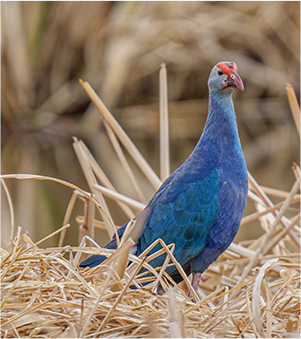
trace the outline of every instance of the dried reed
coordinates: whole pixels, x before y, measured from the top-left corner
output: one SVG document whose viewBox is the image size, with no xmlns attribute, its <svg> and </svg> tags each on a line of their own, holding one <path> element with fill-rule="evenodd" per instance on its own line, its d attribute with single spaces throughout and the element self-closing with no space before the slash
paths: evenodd
<svg viewBox="0 0 301 339">
<path fill-rule="evenodd" d="M 114 113 L 120 124 L 155 168 L 159 169 L 159 147 L 148 148 L 150 141 L 156 143 L 159 133 L 158 103 L 155 99 L 158 91 L 158 67 L 163 61 L 169 69 L 168 79 L 174 84 L 169 90 L 169 110 L 171 153 L 171 169 L 175 168 L 189 153 L 200 134 L 207 113 L 207 77 L 214 62 L 231 59 L 236 62 L 247 89 L 242 95 L 237 93 L 235 101 L 240 133 L 249 168 L 255 177 L 259 168 L 262 183 L 280 182 L 283 188 L 292 184 L 291 175 L 283 175 L 281 168 L 287 168 L 293 160 L 299 162 L 299 142 L 293 120 L 289 116 L 289 108 L 285 92 L 285 81 L 293 85 L 299 101 L 300 82 L 300 3 L 296 1 L 212 2 L 106 2 L 50 2 L 2 2 L 1 112 L 2 134 L 2 173 L 52 173 L 52 176 L 85 185 L 80 166 L 69 167 L 76 162 L 76 155 L 70 152 L 70 137 L 76 135 L 87 143 L 101 165 L 109 158 L 118 161 L 113 147 L 106 147 L 109 141 L 106 135 L 101 116 L 78 83 L 78 76 L 87 79 Z M 56 191 L 49 190 L 38 197 L 32 193 L 36 186 L 49 187 L 32 181 L 24 181 L 16 185 L 10 182 L 10 192 L 14 201 L 18 197 L 23 202 L 14 204 L 17 224 L 27 219 L 29 233 L 35 238 L 42 237 L 41 232 L 32 226 L 38 217 L 45 233 L 51 233 L 53 225 L 62 222 L 57 218 L 65 212 L 64 204 L 70 192 L 59 186 Z M 118 177 L 123 177 L 123 166 L 111 166 L 109 177 L 113 184 Z M 118 183 L 118 191 L 127 192 L 131 182 L 126 179 Z M 152 195 L 152 185 L 141 186 L 147 199 Z M 122 210 L 116 209 L 113 218 L 126 219 Z M 8 225 L 10 221 L 10 213 L 2 213 L 2 220 Z M 52 205 L 49 200 L 57 202 L 57 213 L 52 213 Z M 139 184 L 139 170 L 134 167 L 133 172 Z M 10 238 L 5 228 L 2 236 Z M 76 241 L 76 236 L 71 235 L 71 241 Z M 45 218 L 47 212 L 52 218 Z M 145 203 L 139 195 L 139 201 Z"/>
<path fill-rule="evenodd" d="M 125 211 L 129 208 L 142 209 L 144 205 L 117 192 L 82 142 L 75 140 L 75 149 L 93 195 L 70 183 L 54 178 L 30 175 L 2 175 L 1 179 L 34 179 L 55 181 L 74 190 L 64 218 L 64 226 L 34 244 L 27 234 L 21 235 L 21 227 L 8 246 L 1 249 L 1 334 L 2 338 L 21 337 L 39 338 L 44 337 L 81 337 L 85 338 L 102 337 L 234 337 L 252 338 L 267 337 L 297 337 L 300 333 L 300 236 L 300 212 L 289 218 L 287 212 L 291 203 L 300 201 L 300 196 L 296 195 L 300 184 L 300 169 L 295 165 L 293 169 L 296 176 L 296 181 L 290 193 L 260 186 L 250 174 L 250 187 L 255 192 L 249 192 L 249 198 L 254 201 L 258 212 L 243 219 L 244 225 L 257 217 L 265 234 L 258 239 L 233 244 L 203 273 L 197 294 L 192 288 L 189 279 L 173 255 L 174 244 L 166 244 L 159 238 L 138 257 L 129 252 L 134 243 L 131 237 L 142 226 L 130 221 L 123 239 L 118 239 L 117 230 L 101 192 L 119 202 Z M 156 186 L 161 182 L 111 114 L 102 104 L 88 83 L 81 83 L 93 101 L 98 102 L 107 123 L 107 128 L 126 173 L 130 175 L 129 168 L 124 161 L 123 150 L 116 145 L 119 139 L 140 166 L 151 183 Z M 76 197 L 84 198 L 86 209 L 83 217 L 77 217 L 87 230 L 87 235 L 83 234 L 79 247 L 61 246 Z M 110 234 L 116 233 L 118 247 L 116 251 L 103 248 L 87 246 L 88 234 L 93 235 L 94 226 L 106 228 Z M 100 254 L 108 258 L 100 265 L 91 269 L 79 269 L 78 264 L 83 255 Z M 183 277 L 183 282 L 177 285 L 165 271 L 169 265 L 175 265 Z M 39 248 L 40 243 L 61 232 L 60 247 Z M 166 259 L 162 267 L 151 267 L 149 261 L 166 252 Z M 281 203 L 273 205 L 267 194 L 274 194 L 286 199 Z M 153 293 L 159 283 L 168 293 L 162 296 Z M 94 220 L 94 205 L 100 210 L 103 221 Z M 160 243 L 161 249 L 150 255 L 150 250 Z M 188 298 L 188 291 L 193 292 L 193 298 Z M 101 181 L 104 187 L 97 184 L 97 178 Z M 147 271 L 140 273 L 142 267 Z M 128 259 L 132 263 L 127 266 Z"/>
</svg>

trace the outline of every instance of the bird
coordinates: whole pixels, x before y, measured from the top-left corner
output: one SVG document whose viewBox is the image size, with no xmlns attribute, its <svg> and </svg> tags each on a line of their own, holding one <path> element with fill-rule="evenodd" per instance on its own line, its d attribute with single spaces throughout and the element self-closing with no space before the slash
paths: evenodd
<svg viewBox="0 0 301 339">
<path fill-rule="evenodd" d="M 153 196 L 143 211 L 134 218 L 135 222 L 140 225 L 140 230 L 134 239 L 135 243 L 133 252 L 138 256 L 157 239 L 161 238 L 166 244 L 175 244 L 173 255 L 181 265 L 188 276 L 192 273 L 192 287 L 197 292 L 202 273 L 228 248 L 237 233 L 246 206 L 248 191 L 248 174 L 239 136 L 232 96 L 235 89 L 244 91 L 244 84 L 238 73 L 236 64 L 231 61 L 223 61 L 218 63 L 212 68 L 207 82 L 209 93 L 208 113 L 205 125 L 201 136 L 190 156 L 166 179 Z M 93 255 L 80 263 L 80 267 L 93 267 L 102 263 L 107 257 L 100 255 Z M 170 266 L 165 270 L 177 284 L 184 279 L 174 266 Z M 165 256 L 161 255 L 149 262 L 154 268 L 163 264 Z M 104 248 L 116 249 L 116 235 Z M 118 236 L 121 238 L 128 224 L 128 221 L 118 229 Z M 157 289 L 157 294 L 165 294 L 160 284 Z M 151 253 L 156 251 L 160 248 L 157 244 Z"/>
</svg>

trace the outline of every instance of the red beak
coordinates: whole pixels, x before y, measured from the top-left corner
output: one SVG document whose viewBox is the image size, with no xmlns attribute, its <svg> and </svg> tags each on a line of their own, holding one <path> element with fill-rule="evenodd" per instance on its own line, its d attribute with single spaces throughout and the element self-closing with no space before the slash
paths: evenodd
<svg viewBox="0 0 301 339">
<path fill-rule="evenodd" d="M 231 87 L 236 88 L 242 91 L 244 90 L 244 86 L 243 82 L 240 77 L 235 71 L 231 70 L 232 72 L 232 74 L 228 76 L 227 81 L 227 87 Z"/>
</svg>

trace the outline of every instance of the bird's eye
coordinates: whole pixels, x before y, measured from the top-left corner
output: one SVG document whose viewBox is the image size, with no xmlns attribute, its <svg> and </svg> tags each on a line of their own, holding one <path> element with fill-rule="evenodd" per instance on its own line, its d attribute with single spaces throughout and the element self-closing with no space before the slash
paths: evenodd
<svg viewBox="0 0 301 339">
<path fill-rule="evenodd" d="M 218 75 L 220 76 L 224 74 L 222 71 L 218 71 Z"/>
</svg>

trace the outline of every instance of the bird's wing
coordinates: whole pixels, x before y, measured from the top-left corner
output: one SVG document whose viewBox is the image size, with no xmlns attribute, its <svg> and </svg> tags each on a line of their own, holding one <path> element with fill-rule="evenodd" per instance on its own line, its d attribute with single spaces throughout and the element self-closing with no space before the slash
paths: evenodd
<svg viewBox="0 0 301 339">
<path fill-rule="evenodd" d="M 213 171 L 204 178 L 199 179 L 183 176 L 177 176 L 176 180 L 171 180 L 153 198 L 149 205 L 149 213 L 144 230 L 137 247 L 138 255 L 154 241 L 159 238 L 163 239 L 167 245 L 175 242 L 174 255 L 180 263 L 182 265 L 195 256 L 201 251 L 204 246 L 207 234 L 210 232 L 212 226 L 219 216 L 220 208 L 218 199 L 220 184 L 217 171 Z M 155 267 L 161 264 L 164 258 L 158 257 L 150 263 Z M 153 252 L 161 247 L 156 247 Z"/>
<path fill-rule="evenodd" d="M 195 272 L 202 272 L 226 250 L 233 240 L 237 233 L 246 203 L 248 190 L 248 186 L 242 187 L 233 182 L 223 181 L 223 182 L 219 190 L 218 199 L 220 207 L 220 213 L 216 221 L 211 229 L 208 233 L 203 249 L 197 256 L 192 259 L 191 264 L 191 269 Z"/>
</svg>

